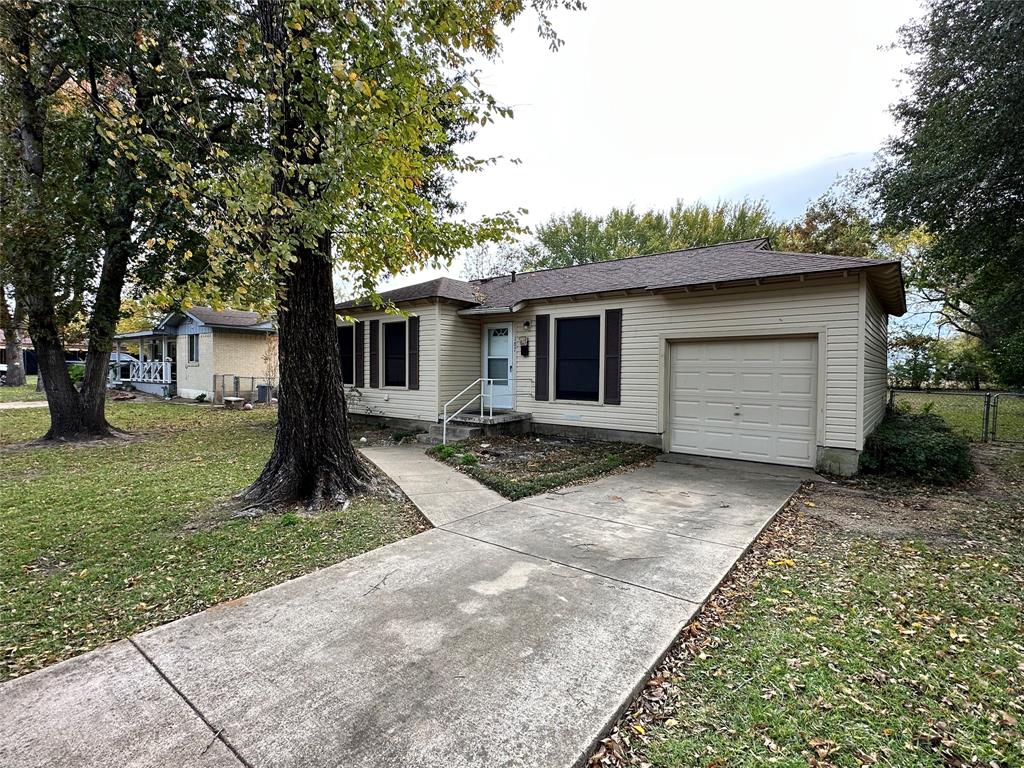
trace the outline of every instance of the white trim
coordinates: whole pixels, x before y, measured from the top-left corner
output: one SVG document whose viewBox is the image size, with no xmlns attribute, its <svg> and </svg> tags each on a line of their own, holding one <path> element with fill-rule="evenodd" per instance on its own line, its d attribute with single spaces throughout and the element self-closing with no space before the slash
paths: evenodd
<svg viewBox="0 0 1024 768">
<path fill-rule="evenodd" d="M 481 324 L 481 379 L 490 380 L 489 372 L 487 368 L 488 356 L 487 344 L 489 328 L 507 328 L 509 345 L 508 358 L 512 369 L 509 374 L 509 382 L 511 389 L 511 400 L 510 409 L 515 411 L 517 398 L 516 375 L 516 350 L 514 330 L 516 324 L 512 321 L 503 321 L 505 322 L 487 323 Z M 481 402 L 481 408 L 488 404 Z"/>
</svg>

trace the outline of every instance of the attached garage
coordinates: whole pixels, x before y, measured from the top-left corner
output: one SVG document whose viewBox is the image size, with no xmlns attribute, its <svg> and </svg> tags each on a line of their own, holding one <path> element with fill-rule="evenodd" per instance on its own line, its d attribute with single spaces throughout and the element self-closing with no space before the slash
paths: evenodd
<svg viewBox="0 0 1024 768">
<path fill-rule="evenodd" d="M 818 343 L 816 337 L 780 337 L 676 342 L 670 345 L 669 420 L 669 450 L 676 452 L 800 466 L 814 466 L 816 459 L 818 412 Z"/>
</svg>

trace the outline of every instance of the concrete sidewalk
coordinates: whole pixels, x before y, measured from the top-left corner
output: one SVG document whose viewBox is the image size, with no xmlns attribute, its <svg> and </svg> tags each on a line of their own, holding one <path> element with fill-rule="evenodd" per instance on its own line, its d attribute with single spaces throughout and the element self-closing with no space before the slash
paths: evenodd
<svg viewBox="0 0 1024 768">
<path fill-rule="evenodd" d="M 405 493 L 432 525 L 440 527 L 469 515 L 494 508 L 509 503 L 506 499 L 467 476 L 427 455 L 422 445 L 405 445 L 393 447 L 361 449 L 361 453 L 398 484 Z"/>
<path fill-rule="evenodd" d="M 799 484 L 799 477 L 734 462 L 719 468 L 661 462 L 638 471 L 488 509 L 493 497 L 444 465 L 438 475 L 418 447 L 367 450 L 367 454 L 440 519 L 450 517 L 440 527 L 253 595 L 209 610 L 1 686 L 0 765 L 35 766 L 165 765 L 330 766 L 509 766 L 567 768 L 580 762 L 718 582 Z"/>
</svg>

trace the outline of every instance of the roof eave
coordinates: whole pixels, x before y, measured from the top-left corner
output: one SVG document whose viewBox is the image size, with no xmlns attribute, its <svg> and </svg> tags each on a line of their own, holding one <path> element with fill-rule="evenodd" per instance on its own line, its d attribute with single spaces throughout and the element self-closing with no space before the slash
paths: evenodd
<svg viewBox="0 0 1024 768">
<path fill-rule="evenodd" d="M 456 312 L 461 316 L 471 316 L 501 314 L 509 314 L 518 312 L 526 305 L 526 301 L 521 301 L 509 306 L 496 306 L 492 307 L 484 306 L 473 306 L 461 309 Z"/>
</svg>

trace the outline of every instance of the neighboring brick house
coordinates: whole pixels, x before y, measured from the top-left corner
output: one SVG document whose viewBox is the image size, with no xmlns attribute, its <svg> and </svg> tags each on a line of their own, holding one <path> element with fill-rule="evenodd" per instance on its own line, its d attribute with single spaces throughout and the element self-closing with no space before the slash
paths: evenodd
<svg viewBox="0 0 1024 768">
<path fill-rule="evenodd" d="M 203 394 L 212 399 L 217 391 L 223 394 L 223 377 L 227 378 L 228 395 L 233 393 L 233 378 L 243 380 L 242 396 L 256 397 L 253 380 L 263 381 L 276 378 L 276 329 L 272 321 L 253 312 L 228 309 L 219 311 L 206 307 L 193 307 L 187 310 L 167 315 L 153 329 L 116 335 L 110 382 L 114 385 L 129 384 L 137 389 L 159 395 L 193 398 Z"/>
<path fill-rule="evenodd" d="M 865 439 L 885 414 L 887 317 L 907 311 L 900 262 L 772 251 L 767 240 L 759 239 L 467 282 L 442 278 L 381 294 L 409 315 L 386 314 L 356 300 L 339 304 L 339 345 L 351 412 L 372 419 L 428 426 L 437 434 L 444 420 L 487 426 L 519 419 L 535 432 L 586 435 L 647 443 L 674 452 L 853 471 Z"/>
</svg>

